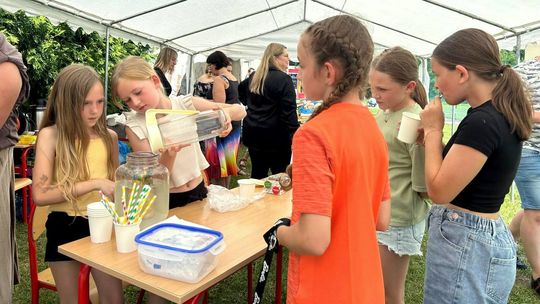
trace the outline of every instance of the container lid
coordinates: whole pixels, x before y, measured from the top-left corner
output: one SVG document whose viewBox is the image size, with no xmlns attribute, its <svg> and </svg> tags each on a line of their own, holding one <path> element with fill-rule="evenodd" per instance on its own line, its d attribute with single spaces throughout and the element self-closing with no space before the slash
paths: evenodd
<svg viewBox="0 0 540 304">
<path fill-rule="evenodd" d="M 220 232 L 215 230 L 179 224 L 169 223 L 162 223 L 145 230 L 136 235 L 135 242 L 145 245 L 179 252 L 190 253 L 201 253 L 209 250 L 217 244 L 222 241 L 224 235 Z"/>
</svg>

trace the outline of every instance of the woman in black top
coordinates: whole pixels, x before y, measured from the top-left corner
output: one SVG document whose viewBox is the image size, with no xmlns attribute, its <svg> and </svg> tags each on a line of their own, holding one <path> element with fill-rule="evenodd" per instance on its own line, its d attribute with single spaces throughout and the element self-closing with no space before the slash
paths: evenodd
<svg viewBox="0 0 540 304">
<path fill-rule="evenodd" d="M 444 148 L 441 143 L 444 119 L 440 98 L 436 98 L 425 107 L 421 114 L 425 144 L 425 174 L 428 193 L 434 204 L 429 215 L 429 236 L 427 248 L 424 294 L 424 303 L 507 303 L 515 278 L 516 253 L 513 238 L 498 213 L 516 173 L 520 158 L 521 142 L 529 137 L 531 132 L 532 108 L 520 78 L 512 68 L 501 64 L 497 43 L 493 37 L 479 29 L 466 29 L 457 32 L 447 38 L 436 47 L 432 56 L 432 69 L 437 78 L 436 85 L 448 104 L 455 105 L 467 100 L 471 107 L 455 133 Z"/>
<path fill-rule="evenodd" d="M 170 84 L 165 75 L 166 74 L 172 74 L 172 73 L 177 62 L 177 53 L 173 48 L 165 47 L 161 49 L 154 66 L 154 69 L 159 77 L 167 97 L 171 94 L 172 90 L 171 84 Z"/>
<path fill-rule="evenodd" d="M 251 177 L 259 179 L 268 176 L 269 169 L 273 174 L 284 172 L 291 159 L 291 148 L 293 135 L 299 126 L 296 109 L 296 96 L 293 82 L 290 76 L 286 73 L 289 61 L 287 49 L 283 44 L 271 43 L 266 48 L 258 68 L 250 77 L 242 82 L 239 88 L 240 99 L 247 107 L 247 115 L 244 119 L 242 135 L 244 145 L 248 147 L 252 163 Z"/>
</svg>

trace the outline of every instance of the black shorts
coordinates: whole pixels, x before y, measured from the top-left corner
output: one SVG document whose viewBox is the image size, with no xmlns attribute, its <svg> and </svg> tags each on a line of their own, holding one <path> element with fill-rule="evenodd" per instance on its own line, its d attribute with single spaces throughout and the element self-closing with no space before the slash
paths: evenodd
<svg viewBox="0 0 540 304">
<path fill-rule="evenodd" d="M 46 223 L 46 231 L 47 241 L 45 255 L 45 262 L 69 261 L 74 260 L 58 252 L 58 246 L 86 237 L 90 235 L 89 229 L 88 220 L 80 216 L 70 216 L 64 212 L 51 212 L 48 216 Z"/>
<path fill-rule="evenodd" d="M 185 192 L 175 193 L 169 193 L 169 210 L 177 207 L 182 207 L 192 202 L 205 199 L 207 196 L 208 191 L 203 181 L 197 186 L 191 190 Z"/>
</svg>

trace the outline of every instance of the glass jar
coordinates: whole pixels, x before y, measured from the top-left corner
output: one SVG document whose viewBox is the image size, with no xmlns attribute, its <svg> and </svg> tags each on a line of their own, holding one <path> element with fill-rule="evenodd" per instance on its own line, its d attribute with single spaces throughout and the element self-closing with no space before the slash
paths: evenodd
<svg viewBox="0 0 540 304">
<path fill-rule="evenodd" d="M 119 216 L 123 216 L 125 206 L 129 203 L 133 188 L 140 190 L 147 184 L 151 189 L 145 200 L 139 198 L 135 191 L 131 200 L 135 207 L 133 217 L 136 218 L 144 213 L 140 227 L 143 229 L 168 217 L 169 207 L 169 176 L 168 169 L 158 162 L 158 155 L 151 152 L 136 152 L 127 154 L 127 162 L 116 169 L 115 176 L 115 208 Z M 155 195 L 156 198 L 145 213 L 145 208 L 150 202 Z"/>
</svg>

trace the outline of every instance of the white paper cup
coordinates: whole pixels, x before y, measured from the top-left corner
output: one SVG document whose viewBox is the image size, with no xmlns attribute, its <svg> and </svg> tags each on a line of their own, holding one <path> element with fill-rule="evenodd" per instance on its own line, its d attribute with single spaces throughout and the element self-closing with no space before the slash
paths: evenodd
<svg viewBox="0 0 540 304">
<path fill-rule="evenodd" d="M 88 219 L 91 241 L 91 242 L 96 243 L 102 243 L 110 241 L 112 232 L 113 222 L 113 217 L 109 214 L 98 216 L 88 215 Z"/>
<path fill-rule="evenodd" d="M 133 224 L 119 224 L 115 222 L 114 223 L 117 251 L 121 253 L 128 253 L 136 250 L 137 248 L 135 240 L 134 240 L 136 235 L 140 230 L 140 222 Z"/>
<path fill-rule="evenodd" d="M 255 193 L 255 181 L 251 179 L 242 179 L 237 181 L 239 185 L 239 195 L 241 199 L 250 200 L 252 199 Z"/>
<path fill-rule="evenodd" d="M 418 136 L 418 129 L 420 126 L 420 121 L 421 123 L 420 117 L 418 114 L 407 112 L 403 112 L 399 130 L 397 138 L 402 142 L 410 144 L 415 143 Z"/>
</svg>

